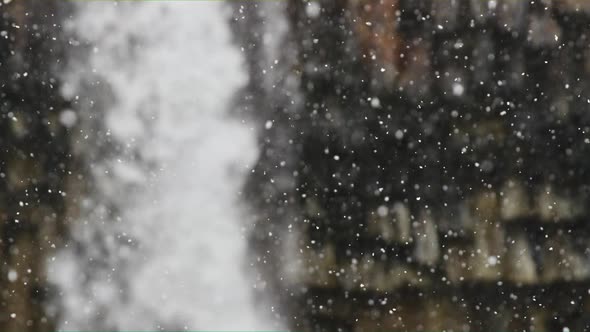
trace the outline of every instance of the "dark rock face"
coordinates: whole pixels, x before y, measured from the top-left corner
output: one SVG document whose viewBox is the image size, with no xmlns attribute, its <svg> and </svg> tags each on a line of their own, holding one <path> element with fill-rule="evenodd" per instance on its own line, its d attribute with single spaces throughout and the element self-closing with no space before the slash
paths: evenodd
<svg viewBox="0 0 590 332">
<path fill-rule="evenodd" d="M 249 61 L 252 73 L 270 72 L 271 80 L 254 79 L 245 95 L 261 124 L 261 156 L 248 184 L 257 219 L 252 242 L 267 285 L 276 291 L 284 313 L 294 329 L 319 330 L 473 331 L 560 330 L 582 331 L 590 329 L 590 258 L 588 216 L 590 131 L 590 4 L 581 0 L 496 0 L 383 0 L 292 1 L 282 5 L 239 4 L 235 24 L 253 32 L 241 41 L 245 51 L 260 61 Z M 258 50 L 272 27 L 263 22 L 247 22 L 242 18 L 274 10 L 285 15 L 289 24 L 275 59 Z"/>
<path fill-rule="evenodd" d="M 76 119 L 72 111 L 64 111 L 68 105 L 59 95 L 60 82 L 56 74 L 64 61 L 63 51 L 64 41 L 60 20 L 65 16 L 63 5 L 60 1 L 17 0 L 0 2 L 0 245 L 1 249 L 0 282 L 0 331 L 44 331 L 54 329 L 50 319 L 43 306 L 48 294 L 44 273 L 45 264 L 64 231 L 65 200 L 69 163 L 69 150 L 68 127 Z"/>
</svg>

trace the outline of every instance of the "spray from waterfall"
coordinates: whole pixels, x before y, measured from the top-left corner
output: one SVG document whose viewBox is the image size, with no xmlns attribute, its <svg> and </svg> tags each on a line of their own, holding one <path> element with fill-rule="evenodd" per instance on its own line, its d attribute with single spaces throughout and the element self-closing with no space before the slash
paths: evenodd
<svg viewBox="0 0 590 332">
<path fill-rule="evenodd" d="M 62 315 L 60 328 L 68 330 L 103 329 L 190 329 L 241 330 L 278 328 L 269 318 L 270 306 L 255 306 L 245 258 L 247 247 L 240 190 L 257 153 L 255 132 L 245 120 L 227 116 L 233 96 L 246 80 L 240 51 L 232 44 L 225 5 L 218 2 L 163 2 L 98 2 L 81 4 L 69 25 L 72 35 L 72 45 L 79 45 L 79 59 L 65 75 L 64 94 L 75 101 L 81 130 L 78 151 L 84 158 L 93 184 L 80 204 L 80 212 L 69 243 L 50 264 L 49 277 L 58 287 Z"/>
</svg>

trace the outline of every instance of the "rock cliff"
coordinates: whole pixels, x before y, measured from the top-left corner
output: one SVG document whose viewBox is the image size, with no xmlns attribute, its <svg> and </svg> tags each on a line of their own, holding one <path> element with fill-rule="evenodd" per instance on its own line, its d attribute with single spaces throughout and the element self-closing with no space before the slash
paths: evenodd
<svg viewBox="0 0 590 332">
<path fill-rule="evenodd" d="M 68 107 L 68 103 L 61 98 L 58 71 L 64 64 L 64 47 L 67 43 L 62 32 L 61 20 L 66 14 L 66 7 L 58 1 L 41 1 L 29 0 L 6 1 L 0 2 L 0 243 L 0 331 L 47 331 L 53 329 L 51 313 L 46 311 L 44 305 L 51 293 L 45 281 L 45 263 L 63 234 L 67 195 L 65 188 L 69 174 L 70 156 L 69 127 L 75 123 L 75 115 Z"/>
<path fill-rule="evenodd" d="M 590 329 L 590 260 L 588 216 L 590 127 L 590 2 L 579 0 L 374 0 L 310 1 L 290 0 L 282 4 L 237 4 L 234 24 L 240 28 L 238 39 L 251 61 L 252 82 L 244 94 L 244 109 L 259 119 L 262 153 L 248 185 L 257 222 L 252 237 L 261 283 L 277 292 L 283 313 L 294 329 L 321 331 L 446 331 L 586 330 Z M 278 43 L 269 44 L 266 37 L 278 35 L 270 18 L 281 14 L 287 23 Z M 261 18 L 255 22 L 243 19 L 249 15 Z"/>
</svg>

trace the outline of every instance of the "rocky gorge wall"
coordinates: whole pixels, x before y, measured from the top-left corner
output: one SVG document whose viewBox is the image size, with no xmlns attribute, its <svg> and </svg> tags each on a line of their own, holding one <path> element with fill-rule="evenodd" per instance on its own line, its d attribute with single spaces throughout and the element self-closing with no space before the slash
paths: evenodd
<svg viewBox="0 0 590 332">
<path fill-rule="evenodd" d="M 393 0 L 291 1 L 278 5 L 236 4 L 239 41 L 251 60 L 251 93 L 244 93 L 244 109 L 260 120 L 260 145 L 264 148 L 248 186 L 257 222 L 251 237 L 262 279 L 276 292 L 284 315 L 294 329 L 321 331 L 445 331 L 586 330 L 590 329 L 588 221 L 588 150 L 589 146 L 590 2 L 573 0 L 436 0 Z M 283 16 L 287 26 L 278 47 L 266 40 L 277 33 L 267 17 Z M 242 18 L 260 16 L 256 23 Z M 276 55 L 263 49 L 275 47 Z"/>
<path fill-rule="evenodd" d="M 440 331 L 444 330 L 497 331 L 584 331 L 590 329 L 588 210 L 589 89 L 590 57 L 589 49 L 590 3 L 583 0 L 371 0 L 309 1 L 290 0 L 274 3 L 250 1 L 234 3 L 233 29 L 246 57 L 250 81 L 235 102 L 259 122 L 261 154 L 246 189 L 257 222 L 251 230 L 252 261 L 259 269 L 258 283 L 263 293 L 275 293 L 281 314 L 295 330 L 324 331 Z M 46 305 L 53 294 L 45 280 L 44 264 L 67 231 L 68 210 L 78 205 L 70 191 L 82 179 L 73 154 L 76 116 L 60 92 L 58 72 L 67 60 L 63 48 L 74 41 L 66 37 L 61 23 L 69 13 L 63 1 L 12 0 L 0 4 L 0 240 L 2 263 L 0 270 L 0 331 L 52 330 L 55 314 Z"/>
<path fill-rule="evenodd" d="M 45 262 L 64 234 L 67 193 L 66 189 L 70 166 L 70 151 L 69 128 L 76 117 L 61 96 L 59 79 L 56 73 L 64 64 L 63 48 L 67 43 L 62 32 L 61 19 L 68 13 L 65 5 L 57 1 L 18 0 L 0 2 L 0 249 L 0 331 L 48 331 L 53 329 L 51 313 L 44 309 L 52 293 L 45 280 Z"/>
</svg>

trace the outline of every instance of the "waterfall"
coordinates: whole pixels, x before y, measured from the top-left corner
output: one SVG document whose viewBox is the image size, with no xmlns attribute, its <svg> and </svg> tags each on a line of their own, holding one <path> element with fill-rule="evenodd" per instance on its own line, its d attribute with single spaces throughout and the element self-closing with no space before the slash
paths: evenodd
<svg viewBox="0 0 590 332">
<path fill-rule="evenodd" d="M 74 101 L 78 116 L 65 112 L 62 121 L 76 123 L 80 131 L 76 150 L 84 157 L 90 178 L 79 181 L 93 183 L 79 203 L 80 211 L 73 228 L 70 242 L 49 262 L 48 277 L 57 287 L 61 315 L 59 328 L 66 330 L 102 329 L 139 330 L 145 329 L 242 330 L 278 328 L 270 318 L 271 307 L 255 304 L 246 256 L 246 217 L 240 198 L 240 190 L 257 153 L 255 131 L 246 121 L 229 115 L 235 93 L 246 81 L 241 52 L 232 44 L 225 5 L 218 2 L 101 2 L 81 3 L 68 26 L 72 36 L 71 44 L 77 60 L 64 75 L 66 83 L 62 93 Z"/>
</svg>

